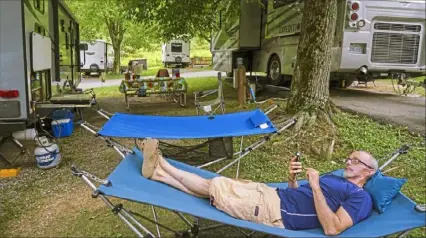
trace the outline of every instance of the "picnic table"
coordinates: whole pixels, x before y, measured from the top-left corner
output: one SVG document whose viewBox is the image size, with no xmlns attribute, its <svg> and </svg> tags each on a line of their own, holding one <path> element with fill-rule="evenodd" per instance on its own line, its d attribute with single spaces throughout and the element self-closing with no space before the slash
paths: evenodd
<svg viewBox="0 0 426 238">
<path fill-rule="evenodd" d="M 187 88 L 187 84 L 186 80 L 182 77 L 164 77 L 146 78 L 142 79 L 138 77 L 138 78 L 133 80 L 123 79 L 119 87 L 120 92 L 124 94 L 125 98 L 125 102 L 128 109 L 130 108 L 129 101 L 129 97 L 146 97 L 150 95 L 159 95 L 171 98 L 182 106 L 186 106 L 187 103 L 186 98 Z"/>
</svg>

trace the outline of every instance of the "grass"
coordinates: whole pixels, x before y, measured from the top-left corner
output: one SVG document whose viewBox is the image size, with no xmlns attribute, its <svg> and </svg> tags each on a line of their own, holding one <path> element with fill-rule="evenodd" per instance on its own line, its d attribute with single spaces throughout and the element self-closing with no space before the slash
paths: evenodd
<svg viewBox="0 0 426 238">
<path fill-rule="evenodd" d="M 117 165 L 121 159 L 118 154 L 101 140 L 77 125 L 72 137 L 61 139 L 62 159 L 61 165 L 58 169 L 42 170 L 36 168 L 32 152 L 34 147 L 33 143 L 25 143 L 29 150 L 21 160 L 23 170 L 17 178 L 0 179 L 0 237 L 7 236 L 102 237 L 126 237 L 134 235 L 120 219 L 109 211 L 100 199 L 92 199 L 90 190 L 79 178 L 72 176 L 70 166 L 74 164 L 104 179 Z M 401 191 L 418 203 L 426 203 L 426 188 L 423 174 L 426 169 L 426 152 L 423 139 L 409 134 L 406 128 L 380 124 L 367 118 L 341 112 L 335 115 L 334 120 L 338 128 L 338 137 L 332 159 L 328 160 L 319 157 L 312 149 L 321 138 L 317 138 L 317 130 L 306 131 L 305 135 L 294 139 L 290 131 L 286 131 L 243 158 L 240 167 L 240 178 L 266 182 L 278 182 L 286 180 L 288 160 L 297 150 L 302 151 L 304 167 L 313 167 L 322 173 L 342 167 L 341 159 L 346 157 L 351 151 L 359 149 L 370 151 L 378 158 L 389 158 L 389 153 L 407 143 L 413 145 L 408 154 L 402 155 L 388 167 L 387 175 L 408 178 Z M 154 102 L 155 98 L 141 98 L 140 102 L 132 101 L 131 112 L 155 115 L 195 115 L 195 110 L 190 101 L 187 108 L 183 108 L 172 102 L 161 99 Z M 95 90 L 101 107 L 110 112 L 119 111 L 125 112 L 124 100 L 116 87 L 106 87 Z M 215 77 L 187 79 L 189 90 L 187 99 L 192 99 L 192 92 L 201 90 L 217 88 L 217 83 Z M 226 82 L 225 87 L 226 108 L 227 112 L 253 109 L 254 105 L 244 107 L 238 106 L 234 89 Z M 174 214 L 159 208 L 157 211 L 161 222 L 177 230 L 187 228 Z M 112 198 L 113 203 L 119 202 L 129 209 L 152 218 L 152 214 L 149 206 Z M 241 237 L 241 233 L 231 228 L 216 230 L 201 233 L 208 237 Z M 104 119 L 92 111 L 88 111 L 84 118 L 98 127 L 105 123 Z M 273 121 L 284 116 L 282 109 L 286 103 L 276 102 L 281 106 L 270 115 Z M 421 228 L 411 233 L 413 237 L 426 236 L 425 229 Z M 118 139 L 121 143 L 130 148 L 135 142 L 127 139 Z M 235 175 L 235 166 L 223 172 L 225 176 Z M 207 168 L 214 171 L 225 164 L 221 163 Z M 260 138 L 254 137 L 244 141 L 246 145 Z M 150 230 L 155 231 L 155 227 L 149 223 L 145 223 Z M 162 230 L 164 238 L 172 234 Z M 194 143 L 193 139 L 189 141 L 179 143 Z M 201 220 L 202 225 L 209 222 Z"/>
</svg>

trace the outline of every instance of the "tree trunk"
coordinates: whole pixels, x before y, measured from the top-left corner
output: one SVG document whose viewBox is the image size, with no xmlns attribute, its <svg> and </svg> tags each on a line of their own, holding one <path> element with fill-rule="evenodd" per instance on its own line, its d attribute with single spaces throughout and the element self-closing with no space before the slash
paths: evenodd
<svg viewBox="0 0 426 238">
<path fill-rule="evenodd" d="M 315 143 L 311 142 L 310 146 L 312 150 L 319 148 L 319 156 L 325 159 L 330 159 L 332 155 L 336 133 L 335 127 L 330 117 L 334 108 L 331 102 L 329 92 L 329 80 L 332 52 L 332 48 L 335 30 L 337 10 L 337 0 L 304 0 L 304 5 L 301 31 L 298 46 L 296 67 L 294 72 L 292 86 L 292 96 L 287 105 L 287 112 L 294 114 L 297 122 L 294 128 L 295 135 L 298 134 L 301 141 L 312 141 L 312 134 L 317 138 Z M 304 140 L 304 136 L 309 137 Z"/>
<path fill-rule="evenodd" d="M 121 56 L 120 52 L 121 50 L 121 45 L 113 45 L 114 52 L 114 56 L 113 69 L 115 73 L 119 73 L 120 72 Z"/>
<path fill-rule="evenodd" d="M 332 47 L 335 30 L 337 10 L 337 0 L 304 0 L 303 12 L 303 16 L 297 54 L 297 60 L 292 85 L 292 95 L 287 106 L 287 110 L 289 113 L 308 116 L 310 117 L 327 119 L 322 116 L 331 114 L 331 103 L 329 93 L 329 79 L 332 51 Z M 307 118 L 303 118 L 297 123 L 303 124 L 309 120 L 302 120 Z M 315 116 L 321 114 L 319 118 Z M 300 128 L 301 125 L 295 125 Z"/>
<path fill-rule="evenodd" d="M 124 34 L 126 30 L 124 27 L 123 22 L 121 21 L 108 19 L 108 17 L 105 18 L 112 44 L 114 51 L 114 64 L 113 62 L 114 73 L 119 73 L 120 69 L 121 55 L 120 50 L 121 52 L 121 44 L 123 40 Z"/>
</svg>

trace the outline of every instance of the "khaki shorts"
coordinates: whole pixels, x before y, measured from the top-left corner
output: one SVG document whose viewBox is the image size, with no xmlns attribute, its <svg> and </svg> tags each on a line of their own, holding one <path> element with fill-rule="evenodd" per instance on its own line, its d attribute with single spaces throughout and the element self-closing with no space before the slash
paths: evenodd
<svg viewBox="0 0 426 238">
<path fill-rule="evenodd" d="M 280 205 L 280 200 L 275 188 L 269 187 L 262 183 L 258 183 L 247 180 L 237 180 L 224 177 L 216 177 L 212 179 L 209 191 L 211 204 L 220 210 L 236 218 L 246 220 L 271 226 L 284 228 L 281 216 Z"/>
</svg>

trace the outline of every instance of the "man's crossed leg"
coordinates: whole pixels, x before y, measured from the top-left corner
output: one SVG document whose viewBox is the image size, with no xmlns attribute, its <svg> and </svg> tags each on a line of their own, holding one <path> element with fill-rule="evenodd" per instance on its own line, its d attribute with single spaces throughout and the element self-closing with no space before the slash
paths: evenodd
<svg viewBox="0 0 426 238">
<path fill-rule="evenodd" d="M 247 180 L 237 180 L 224 177 L 218 177 L 211 179 L 206 179 L 195 174 L 184 171 L 176 168 L 169 163 L 162 157 L 158 147 L 158 141 L 154 139 L 146 138 L 139 147 L 143 150 L 144 160 L 142 167 L 142 175 L 147 178 L 167 184 L 189 194 L 203 198 L 209 198 L 212 205 L 218 209 L 236 218 L 283 228 L 284 227 L 281 219 L 280 204 L 280 200 L 275 189 L 267 186 L 261 183 L 257 183 Z"/>
</svg>

